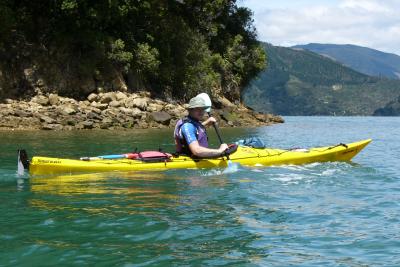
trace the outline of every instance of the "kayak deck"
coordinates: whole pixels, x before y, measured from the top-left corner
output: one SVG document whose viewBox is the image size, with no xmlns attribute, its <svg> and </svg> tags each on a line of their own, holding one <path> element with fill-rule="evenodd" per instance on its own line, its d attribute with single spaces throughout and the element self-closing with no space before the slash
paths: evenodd
<svg viewBox="0 0 400 267">
<path fill-rule="evenodd" d="M 87 161 L 72 159 L 41 157 L 37 156 L 33 157 L 29 167 L 29 171 L 31 175 L 45 175 L 63 173 L 94 172 L 125 171 L 146 171 L 174 169 L 192 169 L 215 168 L 224 168 L 228 166 L 228 161 L 226 157 L 210 159 L 195 159 L 182 155 L 163 162 L 144 162 L 140 160 L 124 159 L 115 159 L 111 160 L 103 159 Z M 236 152 L 230 155 L 230 161 L 246 166 L 294 165 L 305 164 L 315 162 L 342 161 L 349 161 L 373 140 L 369 139 L 353 143 L 307 149 L 298 149 L 290 150 L 266 148 L 260 149 L 240 146 Z"/>
</svg>

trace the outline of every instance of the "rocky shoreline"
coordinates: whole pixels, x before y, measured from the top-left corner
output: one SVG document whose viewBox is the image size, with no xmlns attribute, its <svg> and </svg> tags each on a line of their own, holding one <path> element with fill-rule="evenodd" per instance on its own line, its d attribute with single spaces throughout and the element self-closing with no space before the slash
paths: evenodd
<svg viewBox="0 0 400 267">
<path fill-rule="evenodd" d="M 58 96 L 57 94 L 38 94 L 28 101 L 7 99 L 0 106 L 0 130 L 70 130 L 93 129 L 111 129 L 150 128 L 159 128 L 174 127 L 177 120 L 187 114 L 186 105 L 175 102 L 168 102 L 158 99 L 151 98 L 148 92 L 127 93 L 123 92 L 106 92 L 108 93 L 90 94 L 86 100 L 80 101 L 70 98 Z M 283 119 L 279 116 L 254 112 L 241 104 L 237 105 L 224 98 L 219 98 L 215 101 L 218 108 L 213 110 L 213 116 L 216 117 L 221 127 L 246 126 L 253 127 L 283 122 Z"/>
</svg>

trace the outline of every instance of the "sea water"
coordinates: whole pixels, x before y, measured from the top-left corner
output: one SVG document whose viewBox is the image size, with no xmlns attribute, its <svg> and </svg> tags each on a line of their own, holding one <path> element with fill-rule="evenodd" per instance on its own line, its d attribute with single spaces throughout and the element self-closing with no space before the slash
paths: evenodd
<svg viewBox="0 0 400 267">
<path fill-rule="evenodd" d="M 138 172 L 67 175 L 33 178 L 26 175 L 21 179 L 17 174 L 17 149 L 24 148 L 32 155 L 67 157 L 93 156 L 147 149 L 162 148 L 166 151 L 173 150 L 172 130 L 84 131 L 64 132 L 0 131 L 0 266 L 62 266 L 66 265 L 113 266 L 206 266 L 225 265 L 250 266 L 400 266 L 400 118 L 358 117 L 285 117 L 285 124 L 256 128 L 222 129 L 223 138 L 230 143 L 249 136 L 259 136 L 269 147 L 292 148 L 303 148 L 351 142 L 369 138 L 374 141 L 349 163 L 338 162 L 264 168 L 248 168 L 237 166 L 231 171 L 217 170 L 171 170 L 164 172 Z M 217 139 L 210 128 L 210 141 L 217 147 Z"/>
</svg>

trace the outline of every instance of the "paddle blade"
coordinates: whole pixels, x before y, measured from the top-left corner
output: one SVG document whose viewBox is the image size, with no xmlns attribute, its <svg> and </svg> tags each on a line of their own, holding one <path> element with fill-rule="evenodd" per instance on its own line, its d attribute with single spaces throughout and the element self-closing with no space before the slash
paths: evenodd
<svg viewBox="0 0 400 267">
<path fill-rule="evenodd" d="M 18 151 L 17 168 L 17 172 L 18 176 L 23 176 L 24 174 L 24 170 L 29 168 L 29 162 L 27 154 L 25 150 L 21 149 L 19 150 Z"/>
</svg>

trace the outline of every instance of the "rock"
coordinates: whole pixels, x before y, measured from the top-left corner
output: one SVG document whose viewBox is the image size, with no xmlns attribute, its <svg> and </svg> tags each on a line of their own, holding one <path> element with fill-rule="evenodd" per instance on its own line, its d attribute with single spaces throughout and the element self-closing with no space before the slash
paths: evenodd
<svg viewBox="0 0 400 267">
<path fill-rule="evenodd" d="M 83 127 L 86 129 L 92 129 L 94 125 L 94 122 L 90 120 L 85 120 L 87 121 L 82 122 Z"/>
<path fill-rule="evenodd" d="M 103 94 L 101 97 L 100 102 L 104 104 L 105 103 L 109 103 L 116 100 L 115 93 L 111 92 L 110 92 Z"/>
<path fill-rule="evenodd" d="M 41 115 L 39 118 L 41 122 L 45 122 L 47 124 L 52 124 L 56 121 L 54 119 L 50 118 L 51 117 L 45 115 Z"/>
<path fill-rule="evenodd" d="M 45 96 L 41 95 L 37 95 L 31 99 L 31 102 L 39 104 L 45 106 L 49 104 L 49 99 Z"/>
<path fill-rule="evenodd" d="M 147 108 L 146 110 L 150 112 L 161 111 L 163 109 L 164 105 L 156 103 L 150 103 Z"/>
<path fill-rule="evenodd" d="M 92 106 L 91 111 L 97 114 L 101 114 L 101 110 L 97 108 L 93 107 Z"/>
<path fill-rule="evenodd" d="M 166 112 L 162 111 L 160 112 L 154 112 L 150 113 L 149 118 L 154 121 L 165 125 L 168 125 L 172 117 Z"/>
<path fill-rule="evenodd" d="M 113 123 L 113 120 L 110 118 L 104 118 L 102 121 L 102 123 L 106 123 L 111 124 Z"/>
<path fill-rule="evenodd" d="M 44 130 L 62 130 L 63 128 L 63 126 L 59 124 L 55 124 L 51 123 L 49 124 L 45 123 L 47 124 L 43 124 L 41 128 Z"/>
<path fill-rule="evenodd" d="M 78 123 L 76 126 L 75 124 L 75 129 L 76 129 L 80 130 L 85 128 L 83 124 L 83 122 Z"/>
<path fill-rule="evenodd" d="M 89 105 L 91 106 L 98 109 L 103 110 L 107 109 L 108 105 L 109 104 L 104 104 L 100 103 L 93 101 L 95 102 L 93 102 Z"/>
<path fill-rule="evenodd" d="M 63 118 L 65 119 L 61 120 L 61 124 L 64 126 L 75 126 L 77 122 L 73 118 L 67 117 L 68 118 Z"/>
<path fill-rule="evenodd" d="M 284 123 L 284 119 L 282 117 L 278 116 L 272 116 L 271 119 L 272 122 L 277 123 Z"/>
<path fill-rule="evenodd" d="M 30 117 L 31 115 L 31 114 L 25 111 L 21 110 L 15 110 L 14 112 L 14 116 L 15 115 L 19 117 Z"/>
<path fill-rule="evenodd" d="M 84 104 L 82 105 L 90 106 L 91 103 L 87 100 L 82 101 L 80 103 Z"/>
<path fill-rule="evenodd" d="M 57 105 L 59 102 L 59 98 L 57 94 L 50 94 L 48 98 L 50 106 L 51 105 Z"/>
<path fill-rule="evenodd" d="M 132 98 L 132 96 L 129 97 L 124 100 L 124 106 L 127 108 L 133 108 L 134 106 L 133 102 L 134 98 Z"/>
<path fill-rule="evenodd" d="M 5 102 L 7 104 L 11 104 L 15 101 L 14 100 L 10 99 L 5 99 L 4 103 Z"/>
<path fill-rule="evenodd" d="M 121 105 L 121 103 L 119 101 L 115 100 L 113 102 L 112 100 L 109 104 L 109 106 L 114 107 L 120 107 Z"/>
<path fill-rule="evenodd" d="M 123 107 L 119 107 L 119 110 L 123 113 L 128 115 L 132 115 L 132 109 L 127 108 Z"/>
<path fill-rule="evenodd" d="M 164 107 L 164 110 L 169 113 L 172 117 L 179 118 L 181 118 L 188 114 L 187 113 L 186 109 L 185 109 L 181 106 L 176 106 L 169 104 Z"/>
<path fill-rule="evenodd" d="M 102 120 L 102 117 L 94 112 L 89 112 L 87 115 L 87 117 L 88 119 L 97 120 L 99 121 Z"/>
<path fill-rule="evenodd" d="M 85 102 L 81 101 L 78 103 L 79 110 L 84 111 L 88 108 L 88 106 Z"/>
<path fill-rule="evenodd" d="M 142 120 L 138 120 L 135 125 L 137 128 L 141 128 L 144 129 L 149 127 L 149 125 L 146 121 Z"/>
<path fill-rule="evenodd" d="M 122 92 L 118 92 L 115 94 L 116 100 L 120 101 L 126 99 L 127 97 L 128 96 L 124 93 Z"/>
<path fill-rule="evenodd" d="M 147 109 L 148 103 L 147 99 L 145 98 L 136 98 L 132 100 L 133 107 L 136 107 L 144 111 Z"/>
<path fill-rule="evenodd" d="M 77 110 L 71 106 L 62 106 L 61 108 L 60 106 L 61 112 L 64 115 L 73 115 L 77 113 Z"/>
<path fill-rule="evenodd" d="M 102 116 L 107 117 L 116 117 L 118 115 L 118 111 L 114 109 L 105 109 L 107 110 L 103 110 L 101 113 Z"/>
<path fill-rule="evenodd" d="M 93 93 L 91 93 L 87 98 L 89 102 L 99 101 L 99 96 L 97 94 Z"/>
<path fill-rule="evenodd" d="M 132 111 L 131 115 L 135 118 L 139 118 L 141 117 L 143 113 L 140 109 L 136 108 L 133 108 Z"/>
</svg>

